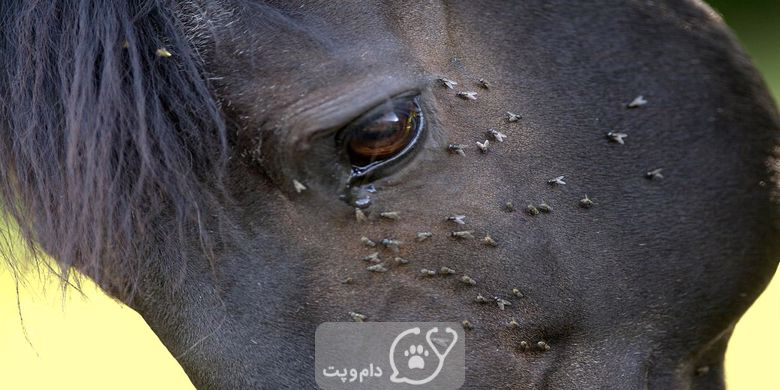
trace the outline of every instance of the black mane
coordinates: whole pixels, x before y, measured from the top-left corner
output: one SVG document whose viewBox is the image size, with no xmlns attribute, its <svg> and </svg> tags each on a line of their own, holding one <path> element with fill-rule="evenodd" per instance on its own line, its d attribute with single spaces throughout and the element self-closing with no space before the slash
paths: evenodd
<svg viewBox="0 0 780 390">
<path fill-rule="evenodd" d="M 155 240 L 180 238 L 186 229 L 197 229 L 206 248 L 211 241 L 200 218 L 207 209 L 212 216 L 223 197 L 221 182 L 226 161 L 227 135 L 221 112 L 203 76 L 202 61 L 184 35 L 170 7 L 161 1 L 123 2 L 80 0 L 28 0 L 1 2 L 0 23 L 3 32 L 0 50 L 0 130 L 3 142 L 0 146 L 0 197 L 4 210 L 19 226 L 26 241 L 53 256 L 66 276 L 71 266 L 94 278 L 104 288 L 119 297 L 131 296 Z M 162 221 L 162 212 L 171 213 Z"/>
</svg>

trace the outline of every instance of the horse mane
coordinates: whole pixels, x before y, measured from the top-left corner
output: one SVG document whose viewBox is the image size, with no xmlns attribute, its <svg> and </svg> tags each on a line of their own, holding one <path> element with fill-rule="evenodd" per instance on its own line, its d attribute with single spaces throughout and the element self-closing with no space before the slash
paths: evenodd
<svg viewBox="0 0 780 390">
<path fill-rule="evenodd" d="M 155 240 L 179 240 L 194 231 L 199 235 L 204 250 L 210 250 L 214 228 L 204 228 L 205 214 L 211 219 L 220 209 L 225 196 L 222 184 L 227 158 L 227 134 L 221 110 L 204 77 L 203 61 L 184 34 L 177 18 L 163 0 L 124 2 L 89 0 L 4 0 L 0 6 L 0 25 L 3 31 L 0 43 L 0 201 L 7 218 L 16 223 L 25 241 L 34 249 L 42 249 L 56 261 L 64 279 L 72 267 L 93 278 L 102 287 L 121 299 L 134 295 L 142 271 L 151 265 Z"/>
</svg>

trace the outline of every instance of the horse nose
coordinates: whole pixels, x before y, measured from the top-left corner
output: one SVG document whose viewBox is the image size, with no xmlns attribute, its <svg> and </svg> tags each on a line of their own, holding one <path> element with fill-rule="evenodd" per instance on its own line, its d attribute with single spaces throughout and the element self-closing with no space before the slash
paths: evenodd
<svg viewBox="0 0 780 390">
<path fill-rule="evenodd" d="M 649 365 L 648 355 L 638 350 L 618 348 L 612 351 L 608 351 L 598 345 L 575 339 L 550 341 L 525 345 L 518 344 L 507 347 L 506 341 L 489 334 L 479 335 L 479 329 L 467 331 L 466 344 L 466 380 L 462 389 L 554 389 L 558 390 L 601 389 L 624 390 L 643 390 L 648 388 L 647 378 Z"/>
</svg>

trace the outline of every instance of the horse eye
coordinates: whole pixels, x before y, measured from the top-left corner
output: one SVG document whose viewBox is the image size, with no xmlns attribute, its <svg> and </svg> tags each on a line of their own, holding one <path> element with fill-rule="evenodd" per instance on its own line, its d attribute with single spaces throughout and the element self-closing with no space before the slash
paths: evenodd
<svg viewBox="0 0 780 390">
<path fill-rule="evenodd" d="M 390 100 L 364 114 L 346 127 L 339 137 L 351 164 L 353 177 L 362 176 L 378 167 L 397 160 L 408 154 L 414 147 L 423 129 L 423 114 L 418 101 L 419 96 L 401 96 Z"/>
</svg>

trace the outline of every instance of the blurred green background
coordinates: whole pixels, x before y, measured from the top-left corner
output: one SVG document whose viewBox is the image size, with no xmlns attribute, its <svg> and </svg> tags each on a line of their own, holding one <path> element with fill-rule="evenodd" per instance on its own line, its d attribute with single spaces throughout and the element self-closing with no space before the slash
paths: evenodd
<svg viewBox="0 0 780 390">
<path fill-rule="evenodd" d="M 757 67 L 763 74 L 771 89 L 776 102 L 780 96 L 780 0 L 715 0 L 708 3 L 723 16 L 725 21 L 734 31 L 752 58 Z"/>
</svg>

